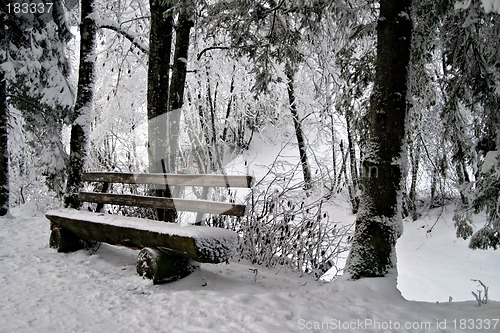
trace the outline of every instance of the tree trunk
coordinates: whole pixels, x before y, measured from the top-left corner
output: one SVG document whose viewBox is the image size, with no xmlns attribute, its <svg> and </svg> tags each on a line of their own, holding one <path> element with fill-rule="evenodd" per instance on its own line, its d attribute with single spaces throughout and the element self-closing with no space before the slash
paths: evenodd
<svg viewBox="0 0 500 333">
<path fill-rule="evenodd" d="M 6 79 L 3 70 L 0 69 L 0 216 L 4 216 L 8 214 L 9 210 L 9 171 L 8 136 L 8 114 L 7 91 Z M 3 25 L 2 23 L 2 34 L 4 34 Z M 0 42 L 4 37 L 0 35 Z"/>
<path fill-rule="evenodd" d="M 0 216 L 6 216 L 9 212 L 9 201 L 10 197 L 9 182 L 9 164 L 8 141 L 8 126 L 9 114 L 7 98 L 7 86 L 5 74 L 2 68 L 0 68 Z M 7 42 L 5 15 L 0 15 L 0 45 L 2 49 L 5 49 Z M 0 62 L 4 62 L 4 59 L 0 58 Z"/>
<path fill-rule="evenodd" d="M 297 140 L 299 148 L 299 153 L 300 161 L 302 166 L 303 176 L 305 185 L 304 188 L 307 192 L 312 186 L 312 178 L 311 173 L 308 162 L 306 145 L 301 126 L 301 122 L 299 118 L 295 99 L 294 86 L 294 72 L 290 65 L 291 64 L 287 64 L 285 70 L 288 81 L 287 87 L 290 107 L 290 109 L 292 116 Z"/>
<path fill-rule="evenodd" d="M 168 173 L 177 173 L 177 165 L 176 161 L 177 157 L 179 142 L 180 125 L 181 119 L 182 107 L 184 100 L 184 96 L 187 66 L 188 54 L 190 42 L 190 30 L 194 25 L 189 8 L 183 7 L 180 12 L 177 22 L 175 48 L 173 62 L 172 76 L 170 84 L 168 117 L 169 159 L 167 169 Z M 172 197 L 176 197 L 180 196 L 181 187 L 171 188 Z M 174 215 L 174 212 L 169 213 Z"/>
<path fill-rule="evenodd" d="M 173 23 L 173 17 L 170 15 L 165 17 L 164 13 L 171 8 L 170 5 L 164 5 L 162 0 L 151 0 L 150 5 L 151 19 L 148 73 L 147 108 L 148 116 L 148 148 L 149 170 L 152 173 L 161 173 L 167 171 L 169 161 L 168 154 L 168 127 L 167 113 L 169 105 L 169 78 Z M 175 211 L 167 211 L 160 209 L 157 212 L 159 220 L 175 222 L 177 215 Z M 172 197 L 169 186 L 165 186 L 165 188 L 157 188 L 153 191 L 155 196 Z"/>
<path fill-rule="evenodd" d="M 229 123 L 229 119 L 231 114 L 233 98 L 235 97 L 233 96 L 234 90 L 234 82 L 235 74 L 233 73 L 231 80 L 229 94 L 229 98 L 226 110 L 226 114 L 224 119 L 224 127 L 222 135 L 222 142 L 226 144 L 227 138 L 227 133 L 230 125 Z M 236 143 L 236 139 L 234 136 L 232 139 L 231 145 L 235 146 L 239 146 Z M 233 72 L 235 72 L 235 66 L 233 66 Z"/>
<path fill-rule="evenodd" d="M 416 190 L 418 174 L 419 170 L 420 154 L 420 145 L 413 145 L 413 143 L 411 148 L 410 146 L 411 171 L 411 182 L 409 196 L 410 205 L 411 205 L 410 209 L 413 221 L 417 220 L 419 216 L 418 215 L 416 201 Z"/>
<path fill-rule="evenodd" d="M 453 159 L 455 163 L 455 167 L 457 174 L 460 190 L 461 203 L 465 206 L 469 205 L 468 194 L 466 189 L 468 185 L 470 180 L 466 168 L 465 153 L 462 147 L 458 146 L 458 150 Z"/>
<path fill-rule="evenodd" d="M 7 91 L 7 87 L 5 74 L 2 68 L 0 68 L 0 216 L 4 216 L 8 214 L 9 210 L 9 171 L 8 167 L 9 163 L 8 154 L 8 114 Z M 0 45 L 3 50 L 7 44 L 6 28 L 6 24 L 4 15 L 0 15 Z M 0 63 L 5 60 L 0 58 Z"/>
<path fill-rule="evenodd" d="M 346 267 L 346 272 L 354 279 L 383 276 L 396 271 L 395 243 L 402 232 L 401 210 L 401 188 L 403 151 L 402 146 L 405 133 L 405 120 L 407 112 L 407 82 L 411 43 L 412 23 L 410 16 L 411 0 L 380 0 L 380 16 L 377 26 L 377 48 L 376 75 L 370 108 L 371 125 L 370 130 L 370 141 L 364 162 L 364 190 L 361 200 L 360 210 L 358 214 L 353 242 Z"/>
<path fill-rule="evenodd" d="M 95 8 L 95 0 L 81 1 L 81 18 L 80 33 L 81 37 L 80 46 L 80 58 L 78 88 L 74 112 L 72 120 L 70 143 L 70 156 L 66 189 L 65 204 L 66 207 L 79 208 L 80 204 L 78 200 L 77 193 L 82 189 L 82 174 L 85 167 L 85 162 L 87 153 L 88 137 L 92 117 L 95 80 L 96 40 L 97 27 L 94 16 Z"/>
<path fill-rule="evenodd" d="M 187 9 L 183 8 L 179 15 L 176 32 L 176 38 L 173 65 L 169 97 L 169 107 L 168 111 L 172 115 L 168 118 L 170 149 L 168 172 L 176 172 L 176 160 L 179 137 L 181 112 L 182 104 L 183 106 L 187 66 L 188 53 L 190 42 L 190 29 L 195 25 L 191 19 L 191 14 Z"/>
<path fill-rule="evenodd" d="M 348 109 L 346 113 L 346 126 L 348 143 L 348 147 L 350 160 L 351 180 L 352 184 L 348 185 L 349 189 L 349 193 L 352 209 L 353 214 L 357 213 L 359 206 L 359 201 L 358 192 L 359 186 L 357 166 L 356 159 L 354 143 L 354 138 L 352 126 L 352 109 Z"/>
</svg>

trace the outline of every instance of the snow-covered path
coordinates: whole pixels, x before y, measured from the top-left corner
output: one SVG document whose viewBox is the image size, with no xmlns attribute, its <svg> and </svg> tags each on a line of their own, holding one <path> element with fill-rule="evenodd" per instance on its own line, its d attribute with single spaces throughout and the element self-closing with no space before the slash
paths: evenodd
<svg viewBox="0 0 500 333">
<path fill-rule="evenodd" d="M 0 219 L 0 294 L 3 298 L 0 308 L 0 333 L 47 332 L 170 332 L 383 332 L 479 332 L 482 323 L 484 332 L 500 332 L 500 321 L 493 327 L 500 314 L 500 302 L 493 302 L 481 307 L 476 306 L 475 301 L 444 303 L 409 302 L 402 298 L 392 279 L 367 279 L 355 282 L 340 280 L 330 283 L 320 283 L 308 277 L 301 277 L 295 272 L 251 266 L 245 263 L 234 263 L 218 265 L 203 265 L 201 270 L 182 280 L 167 285 L 154 285 L 134 274 L 137 251 L 114 247 L 103 244 L 96 254 L 90 255 L 84 251 L 67 254 L 58 253 L 48 247 L 49 229 L 47 220 L 42 216 L 29 216 L 27 210 L 13 212 L 17 219 Z M 460 330 L 461 319 L 474 319 L 470 327 Z M 484 329 L 489 319 L 491 328 Z"/>
</svg>

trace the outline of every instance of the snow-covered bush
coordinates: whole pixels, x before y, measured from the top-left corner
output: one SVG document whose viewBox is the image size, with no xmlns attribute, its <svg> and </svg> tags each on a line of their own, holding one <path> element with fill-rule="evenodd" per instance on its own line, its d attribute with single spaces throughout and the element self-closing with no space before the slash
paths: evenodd
<svg viewBox="0 0 500 333">
<path fill-rule="evenodd" d="M 324 196 L 314 194 L 308 197 L 304 189 L 304 182 L 291 182 L 295 170 L 280 174 L 271 172 L 254 186 L 247 203 L 250 207 L 249 215 L 228 226 L 240 234 L 240 242 L 238 250 L 238 258 L 249 260 L 253 263 L 268 267 L 277 265 L 281 265 L 296 269 L 308 274 L 313 274 L 318 278 L 332 268 L 338 273 L 342 268 L 338 266 L 339 258 L 347 253 L 352 226 L 346 226 L 331 220 L 326 208 L 328 201 Z"/>
</svg>

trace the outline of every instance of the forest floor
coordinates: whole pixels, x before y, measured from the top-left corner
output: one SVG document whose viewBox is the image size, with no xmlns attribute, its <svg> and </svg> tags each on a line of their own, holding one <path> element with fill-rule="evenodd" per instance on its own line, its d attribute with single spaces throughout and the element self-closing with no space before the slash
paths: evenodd
<svg viewBox="0 0 500 333">
<path fill-rule="evenodd" d="M 405 232 L 397 245 L 399 274 L 398 280 L 392 277 L 349 281 L 341 277 L 331 282 L 318 281 L 309 276 L 302 276 L 297 272 L 284 269 L 259 267 L 243 262 L 215 265 L 203 264 L 200 270 L 184 279 L 170 284 L 156 285 L 138 276 L 134 270 L 137 251 L 103 244 L 96 253 L 90 255 L 85 251 L 63 254 L 48 247 L 49 223 L 34 205 L 26 205 L 12 210 L 13 218 L 0 218 L 0 293 L 2 300 L 0 307 L 0 333 L 47 332 L 170 332 L 403 332 L 500 332 L 500 257 L 496 251 L 472 251 L 467 248 L 467 241 L 455 238 L 451 218 L 453 209 L 449 207 L 432 211 L 416 222 L 405 222 Z M 471 279 L 478 279 L 488 286 L 490 301 L 479 307 L 471 292 L 480 289 Z M 349 216 L 347 207 L 338 205 L 338 215 Z"/>
</svg>

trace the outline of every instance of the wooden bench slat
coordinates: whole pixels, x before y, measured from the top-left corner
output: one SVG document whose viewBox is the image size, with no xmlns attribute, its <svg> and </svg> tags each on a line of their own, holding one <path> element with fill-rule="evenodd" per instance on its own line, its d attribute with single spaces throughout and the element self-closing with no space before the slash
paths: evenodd
<svg viewBox="0 0 500 333">
<path fill-rule="evenodd" d="M 162 209 L 176 209 L 180 211 L 185 211 L 207 213 L 235 216 L 241 216 L 245 215 L 246 205 L 210 201 L 206 200 L 195 200 L 171 198 L 125 194 L 95 193 L 97 192 L 80 192 L 79 197 L 80 201 L 108 204 L 135 206 Z"/>
<path fill-rule="evenodd" d="M 105 172 L 87 172 L 82 175 L 83 181 L 135 184 L 165 185 L 174 186 L 178 185 L 187 186 L 218 187 L 237 187 L 250 188 L 253 183 L 253 177 L 249 176 L 225 175 L 215 175 L 208 174 L 204 175 L 174 174 L 152 173 L 127 173 Z"/>
<path fill-rule="evenodd" d="M 183 225 L 156 221 L 140 218 L 106 214 L 100 214 L 72 209 L 60 209 L 47 212 L 46 216 L 51 222 L 72 232 L 83 239 L 103 242 L 114 245 L 123 245 L 131 247 L 143 247 L 166 248 L 183 256 L 200 262 L 211 263 L 218 263 L 227 261 L 236 247 L 237 236 L 235 232 L 225 229 L 210 227 Z"/>
</svg>

